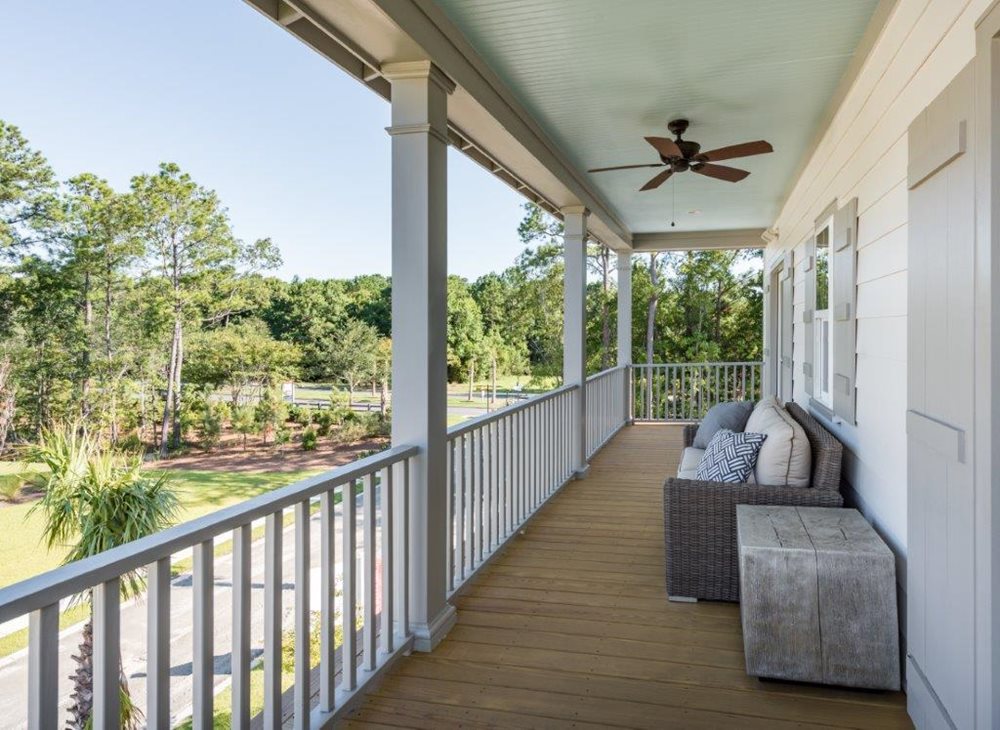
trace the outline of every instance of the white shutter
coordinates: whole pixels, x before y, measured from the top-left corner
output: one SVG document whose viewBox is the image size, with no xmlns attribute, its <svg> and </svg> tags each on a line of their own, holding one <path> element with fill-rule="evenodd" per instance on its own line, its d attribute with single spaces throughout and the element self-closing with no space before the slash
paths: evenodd
<svg viewBox="0 0 1000 730">
<path fill-rule="evenodd" d="M 834 413 L 848 423 L 855 424 L 856 410 L 856 265 L 857 199 L 853 198 L 836 212 L 834 218 L 831 257 L 832 280 L 830 284 L 831 300 L 833 379 L 831 386 Z"/>
<path fill-rule="evenodd" d="M 815 307 L 816 294 L 815 237 L 811 237 L 804 246 L 804 259 L 803 263 L 804 277 L 804 307 L 802 317 L 803 357 L 802 364 L 802 371 L 805 393 L 812 398 L 814 394 L 814 353 L 815 349 L 813 319 Z"/>
</svg>

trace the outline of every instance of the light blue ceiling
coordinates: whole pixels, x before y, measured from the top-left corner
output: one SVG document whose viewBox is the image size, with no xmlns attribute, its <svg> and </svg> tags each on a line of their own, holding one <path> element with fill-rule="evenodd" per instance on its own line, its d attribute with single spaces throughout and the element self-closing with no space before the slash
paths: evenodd
<svg viewBox="0 0 1000 730">
<path fill-rule="evenodd" d="M 652 169 L 598 173 L 588 176 L 634 233 L 669 230 L 674 193 L 677 230 L 745 228 L 769 225 L 847 65 L 879 1 L 875 0 L 436 0 L 442 8 L 579 169 L 659 161 L 642 137 L 650 135 L 668 136 L 666 123 L 681 116 L 692 122 L 685 138 L 701 143 L 703 150 L 763 138 L 773 143 L 773 154 L 723 162 L 752 172 L 746 180 L 733 184 L 684 172 L 654 191 L 637 192 L 643 183 L 659 171 Z"/>
</svg>

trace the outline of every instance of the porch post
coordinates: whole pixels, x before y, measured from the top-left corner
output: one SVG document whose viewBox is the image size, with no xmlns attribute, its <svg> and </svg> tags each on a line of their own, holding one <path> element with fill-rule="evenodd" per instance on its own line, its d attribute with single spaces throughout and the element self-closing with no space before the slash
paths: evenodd
<svg viewBox="0 0 1000 730">
<path fill-rule="evenodd" d="M 632 362 L 632 278 L 631 252 L 619 251 L 617 255 L 617 365 L 622 366 L 630 366 Z M 630 367 L 624 374 L 623 421 L 627 423 L 632 420 L 631 411 L 632 375 Z"/>
<path fill-rule="evenodd" d="M 573 450 L 576 479 L 585 476 L 588 467 L 586 457 L 586 311 L 585 304 L 587 261 L 586 237 L 588 210 L 581 206 L 562 208 L 564 219 L 564 333 L 563 380 L 565 385 L 576 384 L 580 386 L 576 392 L 576 418 L 573 424 Z"/>
<path fill-rule="evenodd" d="M 390 63 L 381 69 L 392 86 L 391 118 L 392 206 L 392 445 L 416 445 L 421 451 L 413 461 L 409 483 L 409 550 L 410 584 L 409 618 L 416 651 L 431 651 L 455 622 L 455 608 L 446 602 L 446 463 L 447 179 L 447 99 L 455 84 L 429 61 Z"/>
</svg>

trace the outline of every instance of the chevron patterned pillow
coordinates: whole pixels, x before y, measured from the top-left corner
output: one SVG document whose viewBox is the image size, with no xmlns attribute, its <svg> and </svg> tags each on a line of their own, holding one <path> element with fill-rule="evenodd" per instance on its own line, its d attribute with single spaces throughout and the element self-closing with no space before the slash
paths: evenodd
<svg viewBox="0 0 1000 730">
<path fill-rule="evenodd" d="M 767 437 L 766 434 L 747 432 L 738 433 L 727 429 L 721 429 L 713 436 L 697 469 L 696 475 L 698 480 L 733 483 L 745 482 L 753 471 L 761 446 Z"/>
</svg>

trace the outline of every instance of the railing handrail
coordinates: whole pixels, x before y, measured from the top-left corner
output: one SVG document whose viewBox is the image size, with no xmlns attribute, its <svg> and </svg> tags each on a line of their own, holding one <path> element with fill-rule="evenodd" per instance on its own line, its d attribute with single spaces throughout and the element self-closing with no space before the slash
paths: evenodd
<svg viewBox="0 0 1000 730">
<path fill-rule="evenodd" d="M 99 584 L 143 567 L 157 560 L 301 502 L 417 455 L 418 447 L 405 445 L 392 448 L 331 470 L 296 482 L 151 535 L 54 569 L 12 585 L 0 589 L 0 623 L 36 610 Z"/>
<path fill-rule="evenodd" d="M 530 407 L 540 404 L 557 397 L 562 394 L 575 390 L 579 387 L 576 383 L 561 386 L 556 389 L 537 395 L 486 414 L 480 415 L 449 427 L 447 433 L 447 440 L 450 441 L 468 432 L 473 431 L 491 423 Z"/>
<path fill-rule="evenodd" d="M 703 362 L 674 362 L 652 363 L 634 363 L 632 367 L 648 368 L 663 367 L 697 367 L 747 365 L 763 365 L 763 361 L 705 361 Z"/>
<path fill-rule="evenodd" d="M 591 382 L 610 375 L 619 370 L 630 368 L 630 365 L 616 365 L 591 375 L 587 377 L 585 382 L 589 383 Z"/>
</svg>

